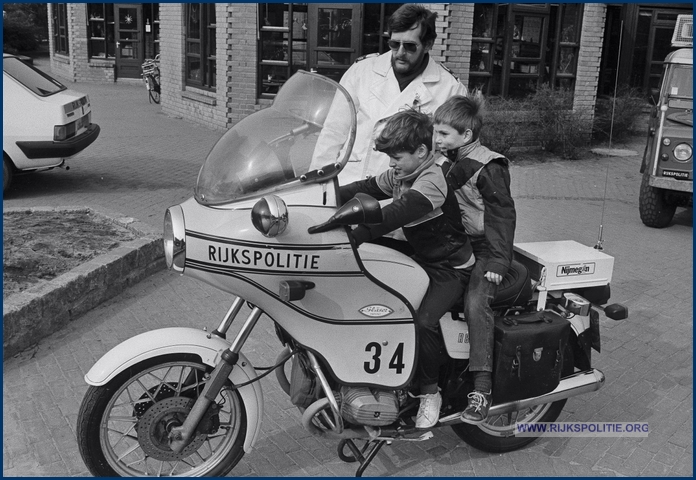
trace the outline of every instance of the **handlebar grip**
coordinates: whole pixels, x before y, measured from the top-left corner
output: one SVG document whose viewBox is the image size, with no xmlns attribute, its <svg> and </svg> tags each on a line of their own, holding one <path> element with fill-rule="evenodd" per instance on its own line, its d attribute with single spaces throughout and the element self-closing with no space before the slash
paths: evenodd
<svg viewBox="0 0 696 480">
<path fill-rule="evenodd" d="M 332 223 L 333 217 L 326 222 L 322 224 L 316 225 L 308 228 L 308 233 L 311 234 L 322 233 L 331 230 L 340 226 Z"/>
</svg>

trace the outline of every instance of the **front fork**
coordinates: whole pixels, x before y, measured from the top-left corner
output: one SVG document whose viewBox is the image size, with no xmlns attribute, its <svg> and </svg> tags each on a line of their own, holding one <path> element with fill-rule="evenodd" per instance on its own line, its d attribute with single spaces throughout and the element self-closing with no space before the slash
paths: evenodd
<svg viewBox="0 0 696 480">
<path fill-rule="evenodd" d="M 254 306 L 249 316 L 229 348 L 222 352 L 220 360 L 211 374 L 201 394 L 196 401 L 184 422 L 181 426 L 173 427 L 169 433 L 170 447 L 174 452 L 180 453 L 192 440 L 199 424 L 224 385 L 238 360 L 241 349 L 251 333 L 263 312 L 258 307 Z M 244 301 L 237 297 L 218 328 L 213 333 L 224 338 L 235 317 L 240 311 Z"/>
</svg>

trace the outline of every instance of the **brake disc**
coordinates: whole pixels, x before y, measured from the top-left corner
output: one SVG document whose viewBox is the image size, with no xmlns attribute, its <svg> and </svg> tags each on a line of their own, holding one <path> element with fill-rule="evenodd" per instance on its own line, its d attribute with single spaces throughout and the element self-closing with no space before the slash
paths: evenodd
<svg viewBox="0 0 696 480">
<path fill-rule="evenodd" d="M 171 397 L 154 403 L 140 419 L 137 426 L 138 434 L 138 440 L 145 454 L 160 461 L 170 461 L 179 460 L 187 457 L 198 450 L 208 436 L 204 433 L 196 433 L 190 443 L 179 453 L 173 451 L 169 445 L 169 433 L 173 427 L 181 426 L 189 413 L 195 401 L 185 397 Z"/>
</svg>

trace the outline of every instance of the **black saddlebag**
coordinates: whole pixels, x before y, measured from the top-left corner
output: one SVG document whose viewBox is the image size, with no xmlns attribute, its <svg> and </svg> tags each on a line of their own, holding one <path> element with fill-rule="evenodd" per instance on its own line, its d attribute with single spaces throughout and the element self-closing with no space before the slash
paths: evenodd
<svg viewBox="0 0 696 480">
<path fill-rule="evenodd" d="M 495 318 L 495 335 L 492 400 L 494 404 L 534 397 L 553 391 L 559 385 L 563 363 L 563 357 L 570 333 L 570 322 L 551 310 L 515 316 Z"/>
</svg>

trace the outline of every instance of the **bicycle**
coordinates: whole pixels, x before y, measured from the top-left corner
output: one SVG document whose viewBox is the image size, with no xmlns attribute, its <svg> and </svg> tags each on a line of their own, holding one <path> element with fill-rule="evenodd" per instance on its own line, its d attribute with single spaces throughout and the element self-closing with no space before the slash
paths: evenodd
<svg viewBox="0 0 696 480">
<path fill-rule="evenodd" d="M 148 98 L 150 103 L 154 102 L 154 103 L 159 104 L 161 91 L 160 84 L 160 70 L 159 66 L 160 62 L 160 56 L 158 53 L 154 59 L 147 59 L 142 65 L 142 69 L 143 71 L 142 76 L 147 88 L 149 96 Z"/>
</svg>

